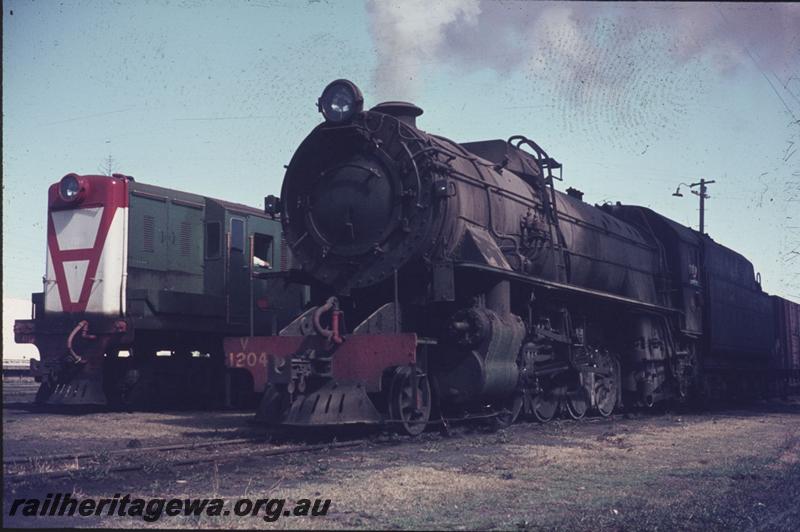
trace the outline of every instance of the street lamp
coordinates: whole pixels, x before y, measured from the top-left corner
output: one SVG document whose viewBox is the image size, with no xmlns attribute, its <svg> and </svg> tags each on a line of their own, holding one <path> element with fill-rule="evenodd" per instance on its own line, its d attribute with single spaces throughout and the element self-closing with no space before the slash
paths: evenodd
<svg viewBox="0 0 800 532">
<path fill-rule="evenodd" d="M 695 190 L 691 190 L 691 192 L 699 197 L 700 204 L 699 215 L 699 231 L 701 234 L 705 234 L 704 228 L 705 208 L 705 199 L 710 198 L 710 197 L 707 193 L 707 185 L 714 183 L 716 182 L 713 180 L 708 181 L 702 178 L 699 182 L 690 184 L 684 183 L 679 184 L 672 196 L 679 197 L 683 197 L 680 191 L 680 186 L 686 186 L 692 189 L 695 187 L 700 187 L 699 191 Z"/>
<path fill-rule="evenodd" d="M 680 191 L 680 187 L 683 186 L 691 187 L 692 186 L 688 184 L 681 182 L 683 183 L 680 183 L 676 189 L 676 190 L 672 195 L 672 196 L 679 197 L 683 197 L 683 195 Z"/>
</svg>

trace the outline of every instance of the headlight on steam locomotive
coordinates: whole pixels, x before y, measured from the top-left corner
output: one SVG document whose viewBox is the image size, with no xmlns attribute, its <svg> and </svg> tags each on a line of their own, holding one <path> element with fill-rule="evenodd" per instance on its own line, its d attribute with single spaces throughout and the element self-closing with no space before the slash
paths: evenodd
<svg viewBox="0 0 800 532">
<path fill-rule="evenodd" d="M 70 202 L 76 200 L 81 193 L 82 185 L 78 178 L 75 174 L 68 174 L 61 179 L 58 190 L 60 198 L 64 201 Z"/>
<path fill-rule="evenodd" d="M 337 124 L 342 123 L 347 121 L 363 109 L 363 95 L 356 85 L 348 80 L 341 79 L 332 82 L 325 88 L 317 103 L 318 109 L 323 115 L 328 122 Z"/>
</svg>

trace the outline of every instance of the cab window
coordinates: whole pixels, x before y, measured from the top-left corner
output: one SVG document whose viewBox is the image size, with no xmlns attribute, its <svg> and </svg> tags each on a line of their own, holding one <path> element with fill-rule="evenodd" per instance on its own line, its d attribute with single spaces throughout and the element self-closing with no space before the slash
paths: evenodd
<svg viewBox="0 0 800 532">
<path fill-rule="evenodd" d="M 231 231 L 231 251 L 244 252 L 245 246 L 244 222 L 242 219 L 232 218 L 230 223 Z"/>
<path fill-rule="evenodd" d="M 212 259 L 219 258 L 221 253 L 221 224 L 217 221 L 212 222 L 207 222 L 205 226 L 205 257 L 208 259 Z"/>
<path fill-rule="evenodd" d="M 272 236 L 258 233 L 253 233 L 253 261 L 255 266 L 263 268 L 272 269 L 274 264 L 273 249 L 273 241 Z"/>
</svg>

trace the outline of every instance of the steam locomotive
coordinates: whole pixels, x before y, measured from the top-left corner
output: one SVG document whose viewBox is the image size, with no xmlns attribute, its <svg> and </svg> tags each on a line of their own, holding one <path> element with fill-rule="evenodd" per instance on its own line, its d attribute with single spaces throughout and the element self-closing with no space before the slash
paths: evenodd
<svg viewBox="0 0 800 532">
<path fill-rule="evenodd" d="M 290 281 L 310 286 L 314 305 L 273 337 L 231 337 L 225 339 L 226 365 L 250 372 L 256 392 L 263 394 L 257 415 L 267 423 L 300 426 L 383 423 L 412 435 L 422 432 L 433 416 L 487 416 L 502 427 L 522 414 L 546 422 L 561 412 L 578 419 L 593 410 L 606 417 L 622 405 L 652 406 L 661 401 L 761 393 L 796 375 L 800 364 L 798 305 L 763 292 L 750 262 L 738 253 L 647 208 L 620 204 L 590 206 L 578 190 L 556 191 L 555 182 L 561 178 L 561 164 L 528 137 L 460 143 L 420 130 L 415 123 L 422 110 L 409 102 L 383 102 L 365 112 L 361 91 L 349 80 L 336 80 L 327 86 L 316 104 L 325 118 L 298 147 L 287 168 L 280 197 L 266 197 L 265 211 L 281 218 L 285 238 L 299 266 L 289 272 Z"/>
<path fill-rule="evenodd" d="M 259 273 L 288 269 L 291 257 L 281 237 L 280 223 L 256 208 L 138 182 L 120 173 L 109 176 L 68 174 L 49 188 L 47 220 L 47 264 L 43 292 L 32 294 L 32 319 L 15 321 L 15 341 L 36 344 L 41 360 L 31 360 L 33 376 L 41 383 L 36 399 L 38 403 L 111 405 L 146 408 L 162 406 L 213 406 L 247 400 L 237 390 L 252 388 L 244 371 L 225 372 L 221 342 L 225 335 L 274 333 L 302 310 L 307 289 L 287 286 L 273 280 L 258 280 Z"/>
</svg>

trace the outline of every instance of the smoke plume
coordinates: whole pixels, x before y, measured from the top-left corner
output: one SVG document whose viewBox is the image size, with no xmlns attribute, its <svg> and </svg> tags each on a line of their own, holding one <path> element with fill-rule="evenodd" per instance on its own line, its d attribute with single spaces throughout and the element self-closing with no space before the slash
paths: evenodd
<svg viewBox="0 0 800 532">
<path fill-rule="evenodd" d="M 773 75 L 796 94 L 800 92 L 800 78 L 791 79 L 797 74 L 800 55 L 800 5 L 796 4 L 598 3 L 545 3 L 522 1 L 451 0 L 432 2 L 421 0 L 386 1 L 368 0 L 367 7 L 379 59 L 374 74 L 375 85 L 382 96 L 412 98 L 425 75 L 438 65 L 453 65 L 470 69 L 489 68 L 502 75 L 522 69 L 534 76 L 558 77 L 563 83 L 591 84 L 592 88 L 624 89 L 633 74 L 656 67 L 679 67 L 687 63 L 701 61 L 704 67 L 717 69 L 722 75 L 731 75 L 744 65 L 755 66 Z"/>
</svg>

